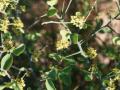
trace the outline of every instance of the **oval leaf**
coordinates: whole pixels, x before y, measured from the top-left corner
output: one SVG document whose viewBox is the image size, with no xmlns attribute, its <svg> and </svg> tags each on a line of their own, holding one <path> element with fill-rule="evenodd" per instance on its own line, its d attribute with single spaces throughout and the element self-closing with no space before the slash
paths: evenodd
<svg viewBox="0 0 120 90">
<path fill-rule="evenodd" d="M 5 85 L 0 85 L 0 90 L 3 90 L 7 87 Z"/>
<path fill-rule="evenodd" d="M 1 70 L 8 70 L 11 66 L 13 63 L 13 56 L 11 54 L 7 54 L 2 58 L 1 63 Z"/>
<path fill-rule="evenodd" d="M 23 44 L 20 45 L 16 48 L 13 50 L 13 55 L 14 53 L 17 57 L 18 56 L 23 53 L 25 49 L 25 45 Z"/>
<path fill-rule="evenodd" d="M 104 33 L 111 33 L 112 31 L 109 27 L 105 27 L 103 28 L 102 28 L 101 32 Z"/>
<path fill-rule="evenodd" d="M 116 36 L 112 38 L 113 44 L 118 45 L 120 45 L 120 37 Z"/>
<path fill-rule="evenodd" d="M 56 90 L 56 89 L 53 83 L 50 79 L 47 79 L 45 83 L 47 90 Z"/>
<path fill-rule="evenodd" d="M 50 17 L 55 15 L 57 13 L 57 9 L 53 7 L 51 7 L 48 9 L 47 16 L 49 16 Z"/>
<path fill-rule="evenodd" d="M 71 39 L 73 43 L 73 44 L 77 44 L 78 42 L 78 35 L 79 34 L 75 33 L 71 35 Z"/>
</svg>

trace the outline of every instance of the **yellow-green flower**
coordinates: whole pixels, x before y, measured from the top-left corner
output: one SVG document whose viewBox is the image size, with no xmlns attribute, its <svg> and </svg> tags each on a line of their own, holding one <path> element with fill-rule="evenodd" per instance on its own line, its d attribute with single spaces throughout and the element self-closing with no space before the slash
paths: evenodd
<svg viewBox="0 0 120 90">
<path fill-rule="evenodd" d="M 4 18 L 0 20 L 0 31 L 3 31 L 4 33 L 8 31 L 9 21 L 7 17 L 4 17 Z"/>
<path fill-rule="evenodd" d="M 120 69 L 118 68 L 113 68 L 112 71 L 113 72 L 117 75 L 114 77 L 114 80 L 118 80 L 119 82 L 120 78 Z"/>
<path fill-rule="evenodd" d="M 116 90 L 115 82 L 116 81 L 110 78 L 108 86 L 106 89 L 107 90 Z"/>
<path fill-rule="evenodd" d="M 68 48 L 70 45 L 71 44 L 69 40 L 70 39 L 69 35 L 71 32 L 67 30 L 62 30 L 60 31 L 61 39 L 56 41 L 56 49 L 59 50 L 66 48 Z"/>
<path fill-rule="evenodd" d="M 17 84 L 20 90 L 24 90 L 25 84 L 24 80 L 22 79 L 24 78 L 19 78 L 21 79 L 16 79 Z"/>
<path fill-rule="evenodd" d="M 95 49 L 91 47 L 90 46 L 87 50 L 86 54 L 89 56 L 87 57 L 91 57 L 89 58 L 94 59 L 97 55 L 97 53 Z"/>
<path fill-rule="evenodd" d="M 93 76 L 97 70 L 96 65 L 97 64 L 95 64 L 91 65 L 91 67 L 89 69 L 90 75 L 89 76 L 91 79 L 92 80 L 94 76 Z"/>
<path fill-rule="evenodd" d="M 5 11 L 9 4 L 10 4 L 10 0 L 0 0 L 0 11 Z"/>
<path fill-rule="evenodd" d="M 15 19 L 14 20 L 14 24 L 13 25 L 15 29 L 19 29 L 22 33 L 24 33 L 23 29 L 24 25 L 20 18 L 19 17 Z"/>
<path fill-rule="evenodd" d="M 70 45 L 70 41 L 66 40 L 58 40 L 56 43 L 56 49 L 59 50 L 66 48 L 68 48 Z"/>
<path fill-rule="evenodd" d="M 14 48 L 14 42 L 12 40 L 6 39 L 5 41 L 4 39 L 3 46 L 4 44 L 3 50 L 6 51 L 10 50 L 13 46 Z"/>
<path fill-rule="evenodd" d="M 83 28 L 85 21 L 84 23 L 85 18 L 86 17 L 82 16 L 80 12 L 76 12 L 75 16 L 71 16 L 71 23 L 77 27 L 79 27 L 81 30 Z"/>
<path fill-rule="evenodd" d="M 20 29 L 24 27 L 24 25 L 20 18 L 19 17 L 15 19 L 14 20 L 14 26 L 16 29 Z"/>
</svg>

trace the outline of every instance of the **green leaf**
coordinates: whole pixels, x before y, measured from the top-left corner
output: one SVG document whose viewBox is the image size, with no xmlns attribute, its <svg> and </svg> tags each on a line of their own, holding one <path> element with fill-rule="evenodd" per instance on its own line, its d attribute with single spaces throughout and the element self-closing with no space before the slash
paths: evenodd
<svg viewBox="0 0 120 90">
<path fill-rule="evenodd" d="M 57 9 L 53 7 L 51 7 L 48 9 L 47 16 L 51 17 L 55 15 L 57 13 Z"/>
<path fill-rule="evenodd" d="M 4 85 L 0 85 L 0 90 L 4 90 L 5 88 L 9 88 L 11 90 L 12 89 L 13 90 L 20 90 L 20 88 L 18 89 L 19 88 L 15 87 L 15 84 L 16 82 L 12 80 L 11 82 L 5 82 Z"/>
<path fill-rule="evenodd" d="M 85 75 L 84 79 L 87 81 L 91 81 L 92 80 L 90 75 Z"/>
<path fill-rule="evenodd" d="M 58 0 L 48 0 L 47 3 L 49 6 L 53 6 L 57 4 Z"/>
<path fill-rule="evenodd" d="M 64 61 L 66 65 L 75 65 L 76 63 L 77 62 L 73 59 L 69 58 L 65 58 Z"/>
<path fill-rule="evenodd" d="M 116 36 L 112 38 L 113 44 L 118 45 L 120 45 L 120 37 Z"/>
<path fill-rule="evenodd" d="M 53 80 L 47 79 L 45 83 L 47 90 L 56 90 L 56 89 L 52 81 Z"/>
<path fill-rule="evenodd" d="M 15 81 L 14 80 L 11 88 L 11 89 L 16 90 L 21 90 L 21 85 Z"/>
<path fill-rule="evenodd" d="M 7 54 L 2 58 L 1 63 L 1 69 L 3 70 L 7 70 L 12 66 L 13 62 L 13 56 L 11 54 Z"/>
<path fill-rule="evenodd" d="M 16 48 L 14 49 L 12 53 L 16 55 L 17 56 L 18 56 L 23 53 L 25 49 L 25 45 L 23 44 L 20 45 Z"/>
<path fill-rule="evenodd" d="M 41 36 L 40 33 L 34 32 L 35 33 L 30 33 L 25 35 L 25 37 L 26 39 L 31 41 L 35 41 Z"/>
<path fill-rule="evenodd" d="M 59 71 L 59 75 L 58 75 L 60 79 L 63 83 L 65 86 L 70 86 L 71 84 L 71 71 L 72 67 L 70 66 L 65 67 L 60 73 Z"/>
<path fill-rule="evenodd" d="M 56 61 L 58 61 L 62 59 L 62 56 L 56 53 L 51 53 L 50 55 L 49 53 L 49 58 L 54 59 Z"/>
<path fill-rule="evenodd" d="M 6 73 L 4 71 L 0 71 L 0 78 L 2 75 L 2 77 L 6 76 Z M 1 89 L 0 88 L 0 90 L 1 90 Z"/>
<path fill-rule="evenodd" d="M 104 22 L 100 19 L 99 21 L 97 18 L 96 22 L 97 24 L 95 30 L 96 30 L 100 29 L 103 23 Z"/>
<path fill-rule="evenodd" d="M 102 28 L 100 32 L 105 33 L 111 33 L 112 31 L 109 27 L 105 27 L 103 28 Z"/>
<path fill-rule="evenodd" d="M 77 33 L 73 33 L 71 36 L 71 41 L 72 39 L 73 44 L 77 44 L 78 42 L 78 34 Z"/>
<path fill-rule="evenodd" d="M 0 85 L 0 90 L 3 90 L 7 87 L 5 85 Z"/>
<path fill-rule="evenodd" d="M 46 73 L 48 77 L 49 78 L 53 80 L 55 80 L 57 77 L 57 70 L 54 68 L 48 72 L 46 72 Z"/>
<path fill-rule="evenodd" d="M 69 86 L 71 85 L 71 76 L 64 73 L 59 73 L 59 77 L 61 81 L 62 81 L 64 85 Z"/>
</svg>

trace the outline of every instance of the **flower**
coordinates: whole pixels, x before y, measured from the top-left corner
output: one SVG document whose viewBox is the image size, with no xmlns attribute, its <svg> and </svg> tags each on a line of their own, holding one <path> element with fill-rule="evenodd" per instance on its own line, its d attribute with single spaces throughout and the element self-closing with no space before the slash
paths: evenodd
<svg viewBox="0 0 120 90">
<path fill-rule="evenodd" d="M 14 42 L 12 40 L 8 39 L 6 39 L 5 41 L 4 39 L 3 46 L 4 44 L 3 50 L 4 48 L 4 51 L 10 50 L 13 46 L 14 48 Z"/>
<path fill-rule="evenodd" d="M 0 11 L 5 11 L 5 10 L 8 6 L 10 4 L 10 0 L 0 0 Z"/>
<path fill-rule="evenodd" d="M 14 18 L 14 26 L 16 29 L 20 29 L 24 27 L 24 25 L 19 17 L 18 16 L 15 20 Z"/>
<path fill-rule="evenodd" d="M 13 25 L 15 29 L 19 29 L 22 33 L 24 33 L 23 29 L 24 25 L 20 18 L 18 16 L 16 19 L 15 18 L 13 22 L 15 23 Z"/>
<path fill-rule="evenodd" d="M 58 50 L 62 49 L 67 48 L 70 46 L 70 42 L 67 40 L 58 40 L 56 43 L 56 49 Z"/>
<path fill-rule="evenodd" d="M 86 54 L 89 56 L 87 57 L 91 57 L 89 58 L 94 59 L 97 55 L 97 53 L 95 49 L 91 47 L 90 46 L 87 50 Z"/>
<path fill-rule="evenodd" d="M 76 12 L 75 16 L 71 16 L 71 23 L 77 27 L 79 27 L 81 30 L 83 28 L 85 21 L 84 23 L 85 18 L 86 17 L 82 16 L 80 12 Z"/>
<path fill-rule="evenodd" d="M 107 90 L 116 90 L 115 82 L 116 81 L 110 78 L 109 83 L 106 89 Z"/>
<path fill-rule="evenodd" d="M 4 17 L 4 18 L 0 20 L 0 30 L 4 32 L 5 33 L 8 31 L 9 21 L 7 17 Z"/>
<path fill-rule="evenodd" d="M 19 78 L 21 79 L 16 79 L 17 84 L 20 90 L 24 90 L 25 84 L 24 80 L 22 79 L 24 78 Z"/>
<path fill-rule="evenodd" d="M 58 50 L 66 48 L 68 48 L 70 45 L 71 44 L 69 40 L 70 38 L 69 34 L 72 33 L 70 31 L 66 30 L 62 30 L 60 31 L 61 39 L 56 41 L 56 49 Z"/>
</svg>

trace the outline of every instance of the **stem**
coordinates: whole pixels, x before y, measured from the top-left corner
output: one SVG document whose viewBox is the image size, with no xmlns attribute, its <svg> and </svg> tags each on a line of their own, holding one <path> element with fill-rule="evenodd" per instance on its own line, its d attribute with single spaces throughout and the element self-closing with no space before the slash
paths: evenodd
<svg viewBox="0 0 120 90">
<path fill-rule="evenodd" d="M 66 14 L 72 2 L 72 0 L 70 0 L 68 5 L 65 11 L 65 15 Z"/>
<path fill-rule="evenodd" d="M 94 33 L 92 32 L 89 38 L 88 39 L 88 40 L 82 40 L 84 41 L 80 44 L 82 44 L 89 40 L 94 36 L 99 32 L 103 29 L 102 28 L 106 27 L 110 24 L 112 20 L 116 19 L 120 14 L 120 11 L 114 18 L 110 19 L 108 23 L 100 28 L 95 32 Z M 79 42 L 80 42 L 80 41 L 79 40 Z"/>
<path fill-rule="evenodd" d="M 120 8 L 119 1 L 117 0 L 115 0 L 117 7 L 120 13 Z"/>
<path fill-rule="evenodd" d="M 1 47 L 3 47 L 3 34 L 4 33 L 0 32 L 1 36 Z"/>
<path fill-rule="evenodd" d="M 63 19 L 61 19 L 61 18 L 57 13 L 56 15 L 57 17 L 60 21 L 63 26 L 68 30 L 69 30 L 70 34 L 71 32 L 68 26 L 65 24 Z"/>
<path fill-rule="evenodd" d="M 9 79 L 11 80 L 12 79 L 10 75 L 7 71 L 4 71 Z"/>
<path fill-rule="evenodd" d="M 27 74 L 27 72 L 22 76 L 23 80 L 24 78 Z"/>
<path fill-rule="evenodd" d="M 89 17 L 94 9 L 95 5 L 96 7 L 97 1 L 95 1 L 94 4 L 88 14 L 84 21 L 85 23 Z"/>
<path fill-rule="evenodd" d="M 20 71 L 19 68 L 15 67 L 17 66 L 12 66 L 12 68 L 18 71 Z"/>
<path fill-rule="evenodd" d="M 87 57 L 84 51 L 83 50 L 80 42 L 77 43 L 77 44 L 81 53 L 81 55 L 84 55 L 82 56 Z"/>
<path fill-rule="evenodd" d="M 48 22 L 44 22 L 40 25 L 51 24 L 62 24 L 62 22 L 54 21 L 50 21 Z M 72 22 L 63 22 L 66 24 L 70 24 Z"/>
<path fill-rule="evenodd" d="M 64 13 L 65 4 L 65 0 L 63 1 L 62 10 L 62 14 Z M 63 18 L 63 15 L 62 16 L 61 14 L 61 18 Z"/>
<path fill-rule="evenodd" d="M 45 14 L 41 16 L 37 19 L 39 20 L 37 20 L 27 28 L 27 30 L 31 29 L 31 28 L 40 22 L 41 18 L 45 17 L 47 15 Z"/>
<path fill-rule="evenodd" d="M 79 50 L 78 52 L 71 54 L 67 56 L 64 57 L 66 58 L 76 55 L 81 53 Z"/>
</svg>

